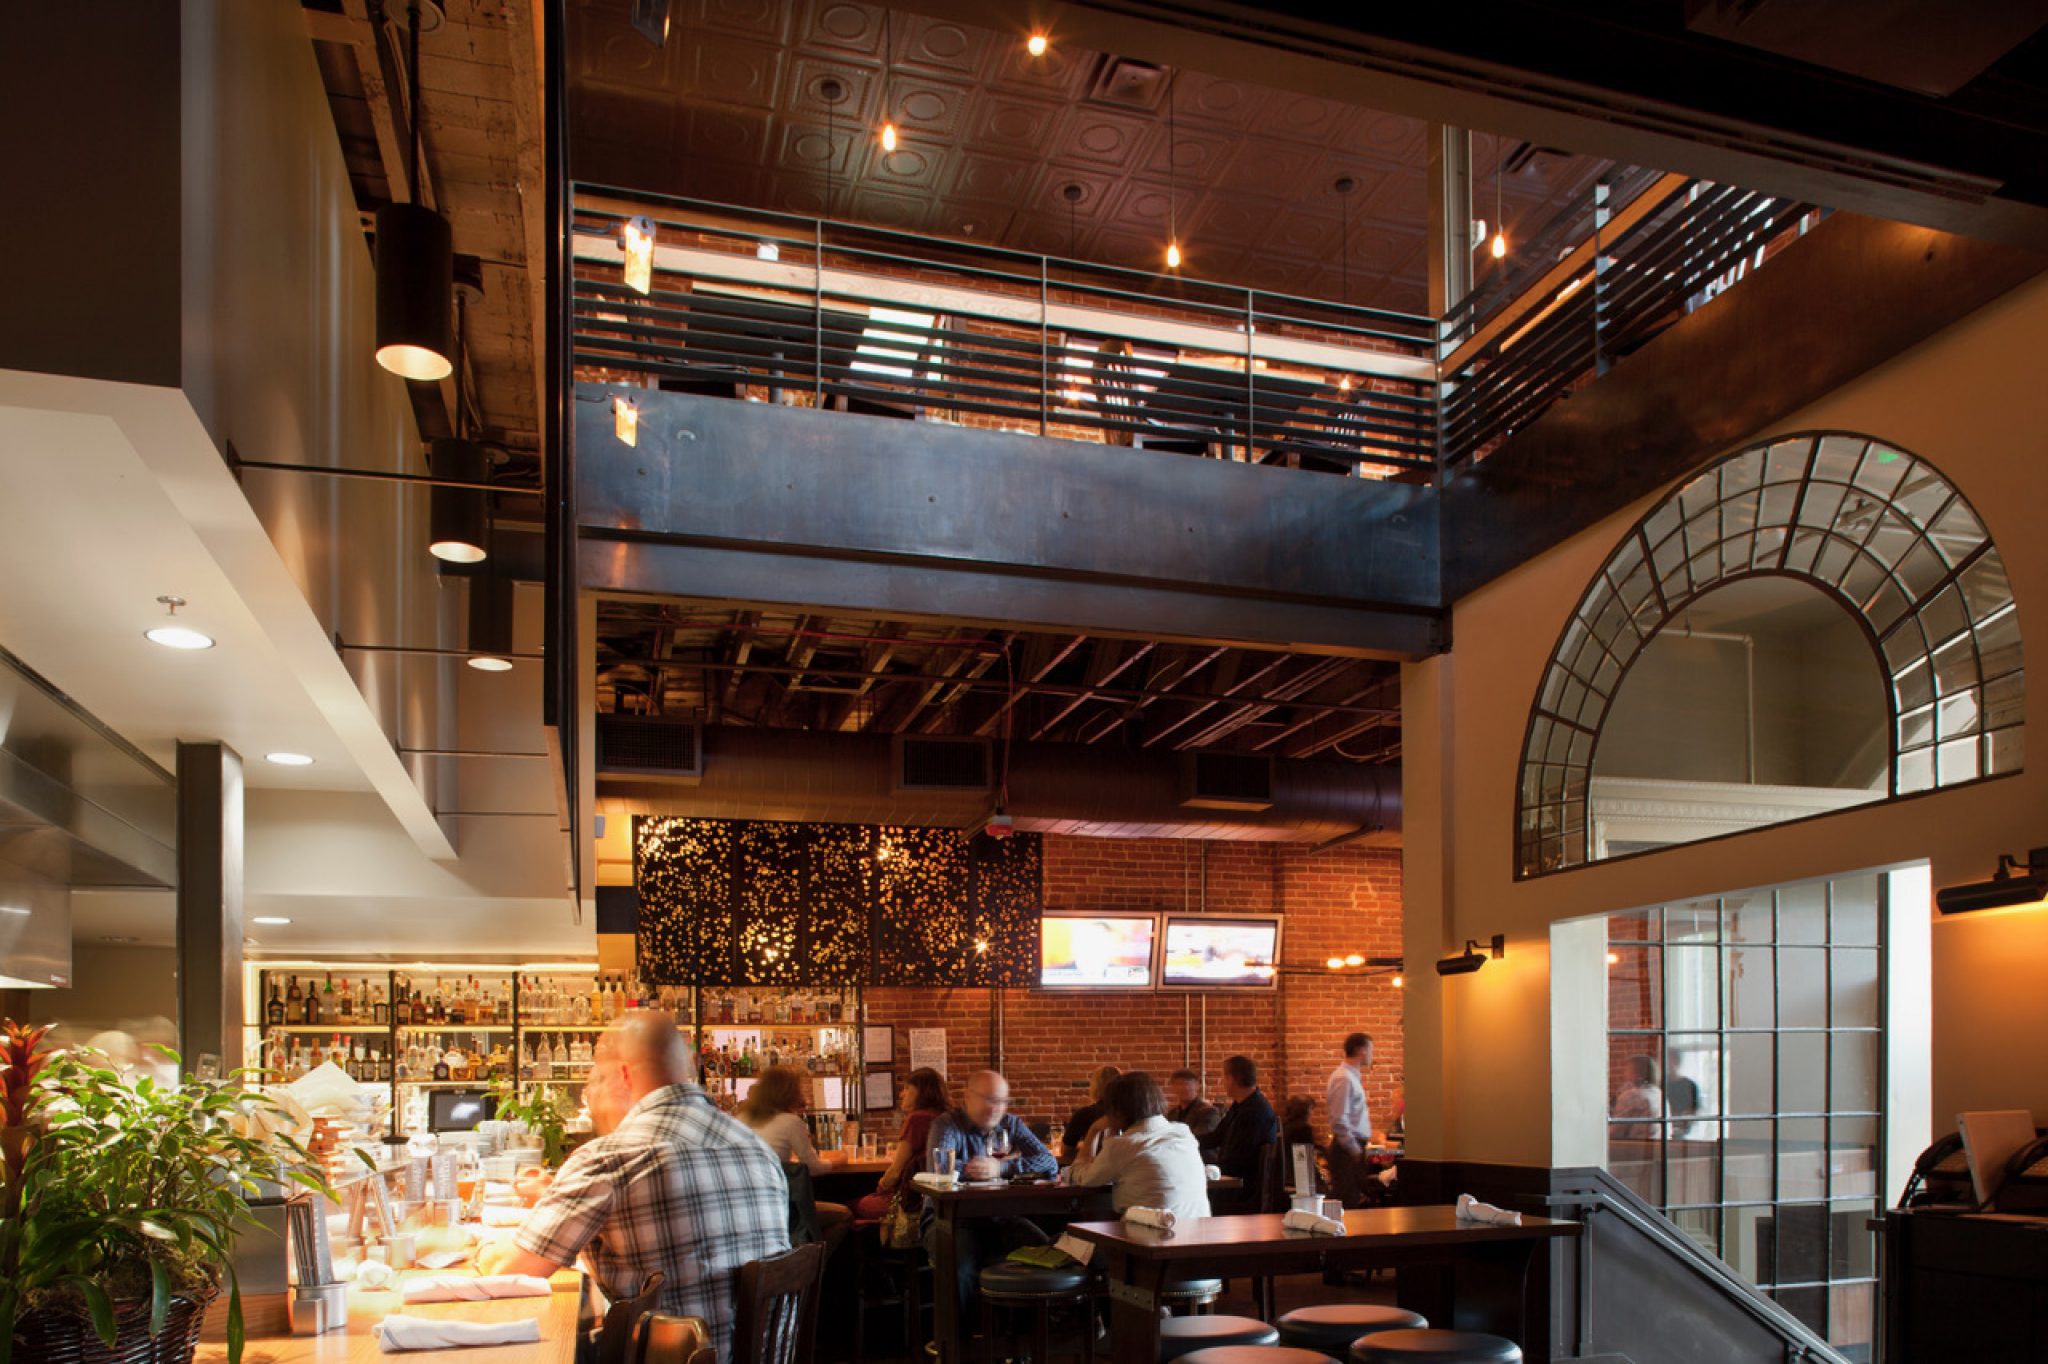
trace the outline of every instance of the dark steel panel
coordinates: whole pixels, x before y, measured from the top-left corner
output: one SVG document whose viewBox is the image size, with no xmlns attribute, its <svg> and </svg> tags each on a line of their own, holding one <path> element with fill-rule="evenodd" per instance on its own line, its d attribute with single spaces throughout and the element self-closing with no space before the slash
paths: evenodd
<svg viewBox="0 0 2048 1364">
<path fill-rule="evenodd" d="M 614 436 L 608 388 L 581 384 L 576 402 L 577 514 L 584 535 L 753 551 L 850 564 L 970 573 L 988 580 L 994 601 L 1030 580 L 1063 595 L 1082 587 L 1240 599 L 1239 610 L 1267 603 L 1432 613 L 1439 597 L 1434 494 L 1427 488 L 1039 438 L 640 390 L 639 446 L 626 448 Z M 586 547 L 586 587 L 643 592 L 690 590 L 592 559 Z M 1153 622 L 1165 634 L 1230 634 L 1177 625 L 1171 617 Z M 974 614 L 1007 620 L 1013 613 L 982 608 Z M 1063 610 L 1045 619 L 1079 625 Z"/>
<path fill-rule="evenodd" d="M 219 1057 L 223 1075 L 243 1064 L 243 974 L 245 843 L 245 792 L 242 759 L 223 743 L 178 743 L 178 883 L 176 895 L 180 1049 L 189 1066 L 208 1053 Z"/>
<path fill-rule="evenodd" d="M 1676 325 L 1510 439 L 1492 455 L 1447 477 L 1443 490 L 1445 599 L 1449 603 L 1665 484 L 1927 338 L 2048 267 L 2047 255 L 1894 222 L 1836 213 L 1786 250 L 1781 258 Z"/>
</svg>

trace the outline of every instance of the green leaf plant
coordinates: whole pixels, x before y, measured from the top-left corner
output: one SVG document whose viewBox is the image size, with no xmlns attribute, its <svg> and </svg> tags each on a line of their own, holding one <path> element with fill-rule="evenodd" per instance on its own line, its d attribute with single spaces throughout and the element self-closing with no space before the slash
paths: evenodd
<svg viewBox="0 0 2048 1364">
<path fill-rule="evenodd" d="M 565 1090 L 557 1089 L 545 1082 L 529 1083 L 525 1096 L 515 1093 L 515 1088 L 508 1080 L 493 1081 L 491 1091 L 496 1100 L 495 1115 L 498 1119 L 519 1121 L 542 1140 L 542 1163 L 552 1169 L 560 1166 L 567 1152 L 566 1123 L 577 1107 Z"/>
<path fill-rule="evenodd" d="M 253 1224 L 248 1200 L 264 1191 L 262 1181 L 288 1182 L 331 1195 L 326 1178 L 301 1144 L 287 1136 L 252 1137 L 252 1116 L 284 1116 L 253 1084 L 261 1074 L 243 1069 L 215 1082 L 187 1078 L 176 1086 L 119 1074 L 94 1053 L 48 1047 L 46 1030 L 9 1022 L 0 1025 L 0 1119 L 4 1119 L 0 1193 L 0 1364 L 11 1364 L 18 1321 L 32 1313 L 65 1313 L 84 1320 L 110 1349 L 117 1343 L 116 1305 L 147 1302 L 149 1335 L 156 1336 L 176 1295 L 205 1303 L 227 1285 L 229 1358 L 239 1364 L 244 1334 L 230 1251 L 239 1228 Z M 176 1053 L 156 1048 L 176 1065 Z"/>
</svg>

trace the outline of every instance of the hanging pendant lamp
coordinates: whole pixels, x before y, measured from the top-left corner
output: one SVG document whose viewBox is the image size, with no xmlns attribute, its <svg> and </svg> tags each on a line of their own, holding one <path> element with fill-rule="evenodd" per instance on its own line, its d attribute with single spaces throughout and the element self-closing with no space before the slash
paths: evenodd
<svg viewBox="0 0 2048 1364">
<path fill-rule="evenodd" d="M 454 272 L 451 228 L 445 218 L 423 204 L 420 189 L 421 118 L 419 60 L 422 8 L 420 0 L 411 0 L 409 48 L 410 202 L 387 202 L 376 211 L 374 255 L 376 278 L 375 355 L 381 367 L 411 381 L 436 382 L 452 373 L 451 318 Z"/>
<path fill-rule="evenodd" d="M 430 493 L 429 552 L 439 559 L 456 563 L 477 563 L 487 558 L 488 494 L 477 488 L 435 486 Z M 429 470 L 434 478 L 477 485 L 488 482 L 490 455 L 483 445 L 465 438 L 467 409 L 462 372 L 455 368 L 455 436 L 435 439 L 429 447 Z M 459 293 L 453 337 L 458 360 L 463 336 L 464 296 Z"/>
<path fill-rule="evenodd" d="M 468 645 L 471 655 L 465 662 L 473 669 L 485 672 L 502 672 L 512 669 L 513 635 L 513 582 L 508 576 L 486 571 L 469 578 L 468 615 Z"/>
</svg>

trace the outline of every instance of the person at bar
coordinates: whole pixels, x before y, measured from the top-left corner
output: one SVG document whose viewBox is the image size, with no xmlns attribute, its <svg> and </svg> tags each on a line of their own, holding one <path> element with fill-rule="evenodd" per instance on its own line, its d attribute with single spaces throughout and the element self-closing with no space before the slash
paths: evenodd
<svg viewBox="0 0 2048 1364">
<path fill-rule="evenodd" d="M 845 1159 L 843 1152 L 820 1153 L 802 1115 L 805 1109 L 804 1072 L 787 1065 L 774 1065 L 763 1071 L 736 1110 L 737 1116 L 765 1141 L 781 1163 L 802 1165 L 814 1179 L 830 1172 Z M 819 1231 L 828 1259 L 844 1239 L 851 1224 L 852 1210 L 845 1204 L 817 1199 L 815 1207 Z"/>
<path fill-rule="evenodd" d="M 1366 1175 L 1365 1148 L 1372 1138 L 1371 1120 L 1363 1085 L 1363 1074 L 1372 1064 L 1373 1040 L 1367 1032 L 1355 1031 L 1343 1040 L 1343 1059 L 1332 1072 L 1326 1084 L 1325 1098 L 1331 1134 L 1328 1155 L 1332 1193 L 1347 1207 L 1359 1206 L 1362 1201 L 1362 1181 Z"/>
<path fill-rule="evenodd" d="M 932 1123 L 925 1168 L 938 1171 L 945 1166 L 941 1157 L 949 1154 L 962 1179 L 970 1181 L 1000 1180 L 1014 1174 L 1055 1175 L 1060 1167 L 1053 1155 L 1022 1120 L 1009 1112 L 1010 1094 L 1008 1082 L 999 1072 L 988 1070 L 975 1073 L 967 1080 L 962 1103 Z M 1026 1218 L 989 1218 L 976 1220 L 955 1243 L 955 1258 L 958 1269 L 957 1300 L 965 1312 L 975 1293 L 981 1265 L 1023 1245 L 1046 1243 L 1046 1234 Z M 937 1257 L 932 1227 L 926 1227 L 926 1250 Z M 992 1144 L 1008 1149 L 1006 1155 L 991 1154 Z"/>
<path fill-rule="evenodd" d="M 1070 1163 L 1083 1153 L 1083 1140 L 1086 1133 L 1099 1122 L 1106 1111 L 1105 1098 L 1108 1085 L 1117 1078 L 1120 1072 L 1116 1066 L 1105 1065 L 1092 1072 L 1089 1084 L 1089 1103 L 1071 1112 L 1063 1129 L 1056 1154 L 1061 1162 Z"/>
<path fill-rule="evenodd" d="M 1211 1211 L 1203 1159 L 1193 1133 L 1183 1124 L 1167 1119 L 1164 1093 L 1148 1073 L 1135 1071 L 1123 1073 L 1111 1082 L 1105 1095 L 1106 1114 L 1089 1129 L 1082 1153 L 1068 1169 L 1074 1185 L 1110 1185 L 1113 1205 L 1120 1214 L 1133 1206 L 1170 1210 L 1179 1219 L 1207 1217 Z"/>
<path fill-rule="evenodd" d="M 720 1111 L 696 1082 L 690 1046 L 668 1013 L 648 1011 L 629 1014 L 600 1038 L 584 1093 L 599 1136 L 570 1155 L 550 1187 L 509 1240 L 488 1243 L 477 1252 L 479 1273 L 551 1276 L 588 1250 L 591 1271 L 610 1298 L 629 1296 L 657 1269 L 665 1274 L 658 1311 L 703 1318 L 717 1361 L 729 1359 L 740 1267 L 790 1249 L 787 1183 L 772 1151 L 737 1119 Z"/>
<path fill-rule="evenodd" d="M 1218 1126 L 1201 1145 L 1201 1150 L 1224 1176 L 1242 1179 L 1248 1196 L 1257 1187 L 1258 1163 L 1263 1149 L 1279 1141 L 1280 1127 L 1273 1106 L 1258 1086 L 1256 1065 L 1249 1057 L 1234 1054 L 1223 1062 L 1224 1090 L 1231 1102 Z"/>
<path fill-rule="evenodd" d="M 1198 1140 L 1211 1134 L 1222 1119 L 1222 1110 L 1202 1098 L 1202 1078 L 1192 1069 L 1184 1067 L 1173 1071 L 1168 1082 L 1168 1092 L 1173 1101 L 1165 1115 L 1167 1120 L 1185 1125 Z"/>
<path fill-rule="evenodd" d="M 910 1176 L 925 1170 L 925 1155 L 932 1125 L 949 1108 L 944 1078 L 933 1068 L 921 1067 L 912 1071 L 898 1090 L 898 1107 L 905 1115 L 903 1132 L 892 1150 L 890 1165 L 880 1178 L 876 1192 L 865 1195 L 855 1204 L 855 1215 L 862 1219 L 882 1218 L 899 1188 L 906 1207 L 915 1212 L 923 1203 Z"/>
</svg>

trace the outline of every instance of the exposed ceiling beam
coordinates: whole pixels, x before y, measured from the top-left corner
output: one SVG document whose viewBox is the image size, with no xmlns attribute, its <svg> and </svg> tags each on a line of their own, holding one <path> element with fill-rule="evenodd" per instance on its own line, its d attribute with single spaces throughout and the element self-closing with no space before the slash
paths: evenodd
<svg viewBox="0 0 2048 1364">
<path fill-rule="evenodd" d="M 1259 685 L 1268 677 L 1282 669 L 1292 655 L 1278 654 L 1248 676 L 1240 679 L 1225 688 L 1220 696 L 1178 698 L 1200 702 L 1185 714 L 1161 728 L 1148 733 L 1142 742 L 1141 747 L 1153 746 L 1214 708 L 1240 699 L 1241 694 Z"/>
<path fill-rule="evenodd" d="M 1069 638 L 1055 650 L 1049 637 L 1033 637 L 1027 647 L 1027 676 L 1024 682 L 1002 701 L 995 711 L 975 728 L 974 733 L 979 736 L 990 736 L 1005 715 L 1081 646 L 1089 637 L 1085 634 L 1076 634 Z M 1043 657 L 1034 662 L 1029 651 L 1035 651 Z"/>
<path fill-rule="evenodd" d="M 1169 696 L 1192 677 L 1231 650 L 1220 645 L 1201 653 L 1191 648 L 1182 648 L 1179 672 L 1161 688 Z M 1098 743 L 1155 702 L 1168 697 L 1146 696 L 1133 700 L 1114 715 L 1108 717 L 1092 732 L 1082 736 L 1081 743 Z"/>
<path fill-rule="evenodd" d="M 1127 652 L 1124 641 L 1100 640 L 1089 668 L 1090 683 L 1032 733 L 1031 739 L 1040 739 L 1077 708 L 1100 695 L 1100 688 L 1111 682 L 1149 654 L 1156 646 L 1151 642 L 1145 642 Z"/>
</svg>

